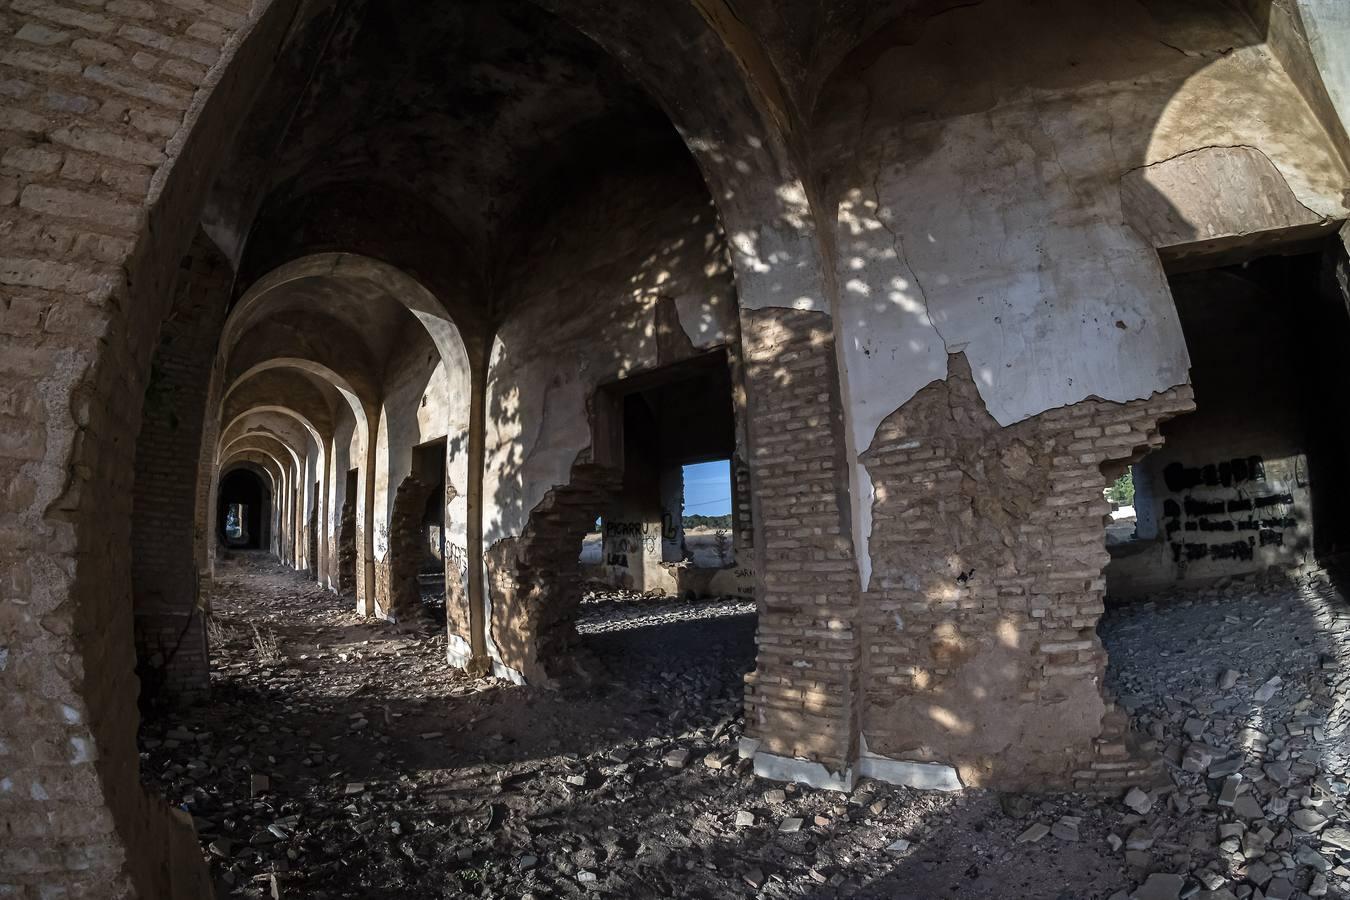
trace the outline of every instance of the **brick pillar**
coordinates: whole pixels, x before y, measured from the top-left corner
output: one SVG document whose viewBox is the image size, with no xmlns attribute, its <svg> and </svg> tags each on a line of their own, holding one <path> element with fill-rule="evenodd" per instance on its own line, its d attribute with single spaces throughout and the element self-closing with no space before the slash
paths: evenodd
<svg viewBox="0 0 1350 900">
<path fill-rule="evenodd" d="M 1107 657 L 1095 631 L 1104 606 L 1106 464 L 1123 464 L 1159 445 L 1158 422 L 1193 408 L 1190 387 L 1182 385 L 1148 398 L 1116 404 L 1089 398 L 1003 427 L 988 413 L 964 355 L 950 356 L 948 377 L 925 387 L 883 421 L 861 457 L 876 490 L 871 538 L 872 583 L 857 617 L 864 645 L 864 695 L 858 704 L 869 751 L 905 763 L 940 763 L 956 767 L 964 784 L 1018 790 L 1035 787 L 1118 788 L 1147 774 L 1148 762 L 1130 746 L 1124 722 L 1101 693 Z"/>
<path fill-rule="evenodd" d="M 215 521 L 218 480 L 215 463 L 220 427 L 220 404 L 223 374 L 220 369 L 219 358 L 213 360 L 209 381 L 197 467 L 196 512 L 194 519 L 194 554 L 199 582 L 213 578 L 216 546 Z"/>
<path fill-rule="evenodd" d="M 208 665 L 204 620 L 198 605 L 198 569 L 195 542 L 199 485 L 198 473 L 215 348 L 225 314 L 232 270 L 206 237 L 200 234 L 179 272 L 171 313 L 162 326 L 143 405 L 142 423 L 136 447 L 132 537 L 132 577 L 138 666 L 144 695 L 191 699 L 208 689 Z"/>
<path fill-rule="evenodd" d="M 845 770 L 855 755 L 859 644 L 856 626 L 858 575 L 852 548 L 844 436 L 832 324 L 828 314 L 774 308 L 742 311 L 741 320 L 755 516 L 757 564 L 762 593 L 759 616 L 757 668 L 746 678 L 747 736 L 760 741 L 759 752 L 822 763 L 832 774 Z"/>
</svg>

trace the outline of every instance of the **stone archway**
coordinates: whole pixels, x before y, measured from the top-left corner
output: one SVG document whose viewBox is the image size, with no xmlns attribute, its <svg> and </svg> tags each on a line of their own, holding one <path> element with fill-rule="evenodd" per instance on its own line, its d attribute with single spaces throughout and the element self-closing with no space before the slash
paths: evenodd
<svg viewBox="0 0 1350 900">
<path fill-rule="evenodd" d="M 230 142 L 265 87 L 290 38 L 311 42 L 332 23 L 317 19 L 343 4 L 309 6 L 278 0 L 245 13 L 239 2 L 197 3 L 198 17 L 165 17 L 155 25 L 172 34 L 165 46 L 191 49 L 197 60 L 166 63 L 153 74 L 123 78 L 80 58 L 67 33 L 59 49 L 36 51 L 11 34 L 15 55 L 55 80 L 75 79 L 93 103 L 44 108 L 36 91 L 7 125 L 107 168 L 98 185 L 80 189 L 45 162 L 1 185 L 20 219 L 3 282 L 22 291 L 18 307 L 45 324 L 14 335 L 4 363 L 24 425 L 7 443 L 4 560 L 14 594 L 24 597 L 27 609 L 4 622 L 16 697 L 41 696 L 2 720 L 29 746 L 40 740 L 43 750 L 19 757 L 10 776 L 31 786 L 13 842 L 61 875 L 59 887 L 111 895 L 204 896 L 190 824 L 146 799 L 136 782 L 132 669 L 130 572 L 125 556 L 134 467 L 132 432 L 140 421 L 155 337 L 165 320 L 182 259 Z M 858 609 L 859 562 L 853 546 L 873 524 L 854 512 L 848 491 L 864 477 L 840 419 L 843 406 L 859 399 L 840 390 L 831 300 L 837 293 L 829 239 L 818 238 L 810 185 L 796 173 L 783 133 L 799 134 L 792 97 L 762 45 L 721 2 L 682 6 L 660 22 L 696 53 L 673 53 L 643 6 L 561 3 L 552 4 L 664 90 L 668 108 L 687 118 L 677 122 L 710 173 L 721 173 L 716 197 L 735 250 L 746 355 L 761 594 L 777 625 L 791 628 L 797 619 L 822 627 L 799 629 L 754 686 L 749 712 L 769 754 L 817 760 L 839 771 L 855 757 L 860 642 L 852 628 Z M 80 15 L 79 24 L 139 54 L 125 33 L 141 27 L 126 4 Z M 787 424 L 801 424 L 816 467 L 802 474 L 773 449 Z M 792 656 L 844 659 L 823 681 L 792 670 Z M 47 759 L 66 765 L 62 783 L 79 785 L 78 800 L 43 788 Z M 819 561 L 819 591 L 801 587 L 795 563 L 803 556 Z M 482 382 L 477 381 L 471 441 L 483 440 Z M 803 542 L 792 531 L 802 513 L 824 520 Z M 470 531 L 471 572 L 480 572 L 481 535 Z M 51 839 L 48 814 L 61 820 L 63 838 Z M 125 106 L 128 95 L 149 106 L 134 112 Z M 266 100 L 285 108 L 286 95 Z"/>
</svg>

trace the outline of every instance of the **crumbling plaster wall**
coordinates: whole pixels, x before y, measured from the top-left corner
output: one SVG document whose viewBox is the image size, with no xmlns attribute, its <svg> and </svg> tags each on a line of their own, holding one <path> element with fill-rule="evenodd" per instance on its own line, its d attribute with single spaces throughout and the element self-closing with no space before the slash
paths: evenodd
<svg viewBox="0 0 1350 900">
<path fill-rule="evenodd" d="M 672 343 L 702 351 L 726 344 L 736 333 L 736 305 L 721 232 L 706 189 L 691 161 L 677 157 L 672 162 L 657 158 L 651 168 L 604 173 L 584 191 L 565 198 L 521 255 L 532 264 L 515 272 L 505 291 L 507 315 L 495 338 L 487 379 L 487 434 L 484 479 L 484 545 L 509 561 L 515 552 L 502 543 L 515 541 L 527 532 L 531 515 L 554 489 L 573 482 L 573 466 L 587 457 L 591 442 L 591 403 L 598 386 L 676 360 L 662 355 Z M 500 661 L 515 671 L 533 669 L 531 613 L 518 608 L 508 573 L 490 572 L 492 651 L 501 658 L 501 635 L 517 621 L 524 633 Z M 657 316 L 661 298 L 672 298 L 684 333 L 678 342 L 662 340 Z M 570 549 L 573 566 L 586 529 L 556 538 L 575 542 Z"/>
<path fill-rule="evenodd" d="M 1002 427 L 984 407 L 973 372 L 963 354 L 952 354 L 948 378 L 931 383 L 885 420 L 863 458 L 876 484 L 873 581 L 862 605 L 863 663 L 867 684 L 861 724 L 869 751 L 905 761 L 955 766 L 964 784 L 1101 786 L 1139 775 L 1140 762 L 1099 743 L 1108 709 L 1100 690 L 1107 656 L 1094 632 L 1105 590 L 1103 463 L 1131 456 L 1159 443 L 1158 421 L 1194 408 L 1187 385 L 1121 404 L 1089 400 Z"/>
<path fill-rule="evenodd" d="M 1123 219 L 1119 180 L 1134 169 L 1210 146 L 1251 146 L 1271 160 L 1297 198 L 1317 216 L 1343 217 L 1347 170 L 1299 92 L 1244 19 L 1220 16 L 1219 7 L 1185 21 L 1156 20 L 1139 4 L 1123 4 L 1106 12 L 1064 2 L 1035 5 L 996 1 L 949 13 L 930 22 L 919 44 L 882 51 L 828 99 L 849 109 L 832 113 L 824 147 L 847 159 L 846 144 L 860 147 L 852 165 L 825 173 L 830 195 L 841 201 L 837 239 L 850 425 L 857 447 L 867 446 L 880 420 L 929 381 L 944 377 L 947 352 L 965 351 L 991 414 L 1003 425 L 1091 396 L 1128 401 L 1185 381 L 1188 357 L 1156 253 Z M 979 80 L 955 75 L 971 69 L 983 72 Z"/>
<path fill-rule="evenodd" d="M 399 487 L 411 471 L 413 447 L 437 439 L 447 438 L 447 482 L 464 486 L 467 482 L 467 437 L 469 410 L 470 376 L 466 359 L 449 367 L 419 323 L 409 321 L 405 343 L 388 364 L 376 442 L 375 545 L 377 609 L 381 615 L 389 611 L 390 531 Z M 464 491 L 458 489 L 447 511 L 447 540 L 463 547 L 467 540 L 467 506 Z"/>
<path fill-rule="evenodd" d="M 839 207 L 835 244 L 844 418 L 855 459 L 855 538 L 863 581 L 864 677 L 870 684 L 861 729 L 871 751 L 955 763 L 969 779 L 988 782 L 1035 773 L 1063 781 L 1099 778 L 1066 748 L 1090 746 L 1104 719 L 1098 679 L 1103 655 L 1094 633 L 1101 592 L 1100 463 L 1131 460 L 1155 436 L 1157 423 L 1187 406 L 1168 392 L 1188 383 L 1188 353 L 1152 234 L 1166 230 L 1148 217 L 1169 211 L 1181 240 L 1200 241 L 1238 231 L 1304 226 L 1346 215 L 1347 169 L 1303 96 L 1245 17 L 1215 3 L 1165 10 L 1155 4 L 1113 4 L 1108 10 L 1066 2 L 1032 4 L 1006 0 L 952 10 L 929 21 L 917 41 L 872 44 L 843 64 L 821 99 L 815 158 L 825 161 L 821 192 Z M 1073 479 L 1080 496 L 1046 499 L 1046 504 L 1081 503 L 1079 524 L 1047 540 L 1043 564 L 1024 559 L 978 564 L 958 548 L 961 529 L 931 542 L 925 516 L 958 517 L 975 531 L 1009 513 L 1034 518 L 1038 503 L 1016 479 L 981 484 L 989 496 L 892 511 L 905 482 L 888 481 L 883 457 L 934 454 L 906 474 L 914 482 L 964 478 L 935 433 L 884 434 L 877 427 L 947 378 L 952 353 L 970 367 L 969 414 L 1005 429 L 1066 409 L 1093 419 L 1079 425 L 1121 439 Z M 944 624 L 916 611 L 952 601 L 956 620 L 972 622 L 1006 602 L 1001 587 L 1029 592 L 1014 617 L 1027 630 L 1048 627 L 1033 615 L 1066 616 L 1061 634 L 1009 645 L 1017 665 L 961 699 L 1000 697 L 987 708 L 970 701 L 950 716 L 932 694 L 932 669 L 973 677 L 979 668 L 963 650 L 943 659 Z M 1013 730 L 1039 727 L 1063 715 L 1058 689 L 1027 688 L 1026 671 L 1051 669 L 1079 664 L 1087 692 L 1081 729 L 1020 735 L 1006 745 L 983 747 L 973 723 L 1001 720 Z M 1148 193 L 1150 201 L 1123 208 L 1121 180 L 1149 165 L 1200 152 L 1200 167 L 1222 168 L 1225 217 L 1208 219 L 1214 195 L 1195 171 L 1168 184 L 1136 176 L 1133 197 Z M 1100 401 L 1147 404 L 1168 399 L 1146 422 L 1112 421 Z M 1084 455 L 1095 438 L 1045 427 L 1034 441 Z M 1031 588 L 1039 565 L 1064 566 L 1079 583 L 1073 587 Z M 1297 200 L 1267 216 L 1262 203 L 1277 187 Z M 905 615 L 890 599 L 896 591 L 924 597 Z M 1238 163 L 1203 156 L 1210 147 L 1242 149 Z M 970 595 L 965 576 L 997 586 L 987 599 Z M 998 632 L 992 619 L 973 629 L 987 644 Z M 1009 714 L 1003 702 L 1028 704 L 1021 714 Z M 992 446 L 1003 439 L 992 429 L 982 439 Z"/>
</svg>

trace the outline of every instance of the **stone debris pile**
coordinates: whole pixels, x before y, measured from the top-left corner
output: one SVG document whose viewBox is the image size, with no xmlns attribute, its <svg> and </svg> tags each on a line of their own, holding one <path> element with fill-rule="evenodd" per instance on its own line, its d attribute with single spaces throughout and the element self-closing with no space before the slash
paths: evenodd
<svg viewBox="0 0 1350 900">
<path fill-rule="evenodd" d="M 1121 849 L 1130 867 L 1150 876 L 1130 897 L 1196 897 L 1200 900 L 1273 900 L 1350 895 L 1350 728 L 1350 609 L 1325 572 L 1316 572 L 1297 583 L 1244 581 L 1131 606 L 1108 615 L 1102 631 L 1113 663 L 1109 685 L 1138 728 L 1153 738 L 1168 764 L 1169 781 L 1148 791 L 1133 789 L 1122 801 L 1132 814 L 1120 823 L 1130 829 Z"/>
<path fill-rule="evenodd" d="M 446 665 L 444 637 L 356 620 L 347 603 L 273 567 L 246 560 L 228 569 L 213 588 L 213 689 L 210 703 L 150 719 L 142 730 L 145 781 L 193 815 L 222 898 L 519 897 L 975 898 L 1271 900 L 1350 896 L 1350 837 L 1344 760 L 1350 611 L 1328 585 L 1288 589 L 1246 585 L 1111 612 L 1101 629 L 1113 661 L 1109 687 L 1165 760 L 1166 779 L 1114 795 L 921 792 L 863 780 L 847 795 L 758 779 L 736 751 L 743 729 L 741 680 L 753 663 L 753 617 L 697 614 L 720 603 L 624 598 L 593 603 L 585 615 L 600 626 L 580 640 L 606 667 L 600 677 L 554 691 L 465 676 Z M 603 610 L 622 623 L 651 614 L 659 625 L 605 628 Z"/>
<path fill-rule="evenodd" d="M 597 634 L 666 624 L 732 616 L 746 616 L 755 614 L 754 600 L 727 598 L 712 600 L 686 600 L 663 596 L 651 596 L 638 592 L 605 587 L 587 591 L 583 596 L 577 618 L 577 631 L 582 634 Z"/>
</svg>

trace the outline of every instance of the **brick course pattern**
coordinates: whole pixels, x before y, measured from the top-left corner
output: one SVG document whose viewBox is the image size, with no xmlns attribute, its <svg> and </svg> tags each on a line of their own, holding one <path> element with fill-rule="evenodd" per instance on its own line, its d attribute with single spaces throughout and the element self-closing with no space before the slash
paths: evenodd
<svg viewBox="0 0 1350 900">
<path fill-rule="evenodd" d="M 856 753 L 854 720 L 861 645 L 855 623 L 858 575 L 847 515 L 848 499 L 834 342 L 829 317 L 821 313 L 776 308 L 742 312 L 741 319 L 755 503 L 756 562 L 760 579 L 757 667 L 746 679 L 747 735 L 762 740 L 762 751 L 820 762 L 835 772 L 844 769 Z"/>
<path fill-rule="evenodd" d="M 861 457 L 873 481 L 872 579 L 861 610 L 866 701 L 861 722 L 870 750 L 894 757 L 957 765 L 966 783 L 1008 787 L 1109 784 L 1146 773 L 1149 763 L 1127 748 L 1124 726 L 1100 694 L 1107 657 L 1094 629 L 1104 609 L 1105 466 L 1117 468 L 1162 443 L 1157 431 L 1160 421 L 1195 408 L 1189 385 L 1126 404 L 1089 400 L 1001 428 L 984 407 L 964 356 L 953 355 L 947 380 L 931 383 L 881 424 L 871 447 Z"/>
<path fill-rule="evenodd" d="M 205 238 L 199 236 L 192 253 L 182 263 L 171 313 L 162 327 L 143 406 L 141 429 L 137 442 L 132 528 L 132 578 L 138 659 L 143 698 L 193 700 L 206 692 L 209 686 L 206 633 L 202 611 L 198 609 L 198 573 L 196 563 L 199 470 L 214 350 L 224 318 L 231 274 L 228 264 Z"/>
<path fill-rule="evenodd" d="M 399 622 L 422 615 L 422 609 L 418 576 L 421 563 L 426 554 L 425 546 L 426 536 L 422 524 L 423 514 L 428 500 L 436 490 L 438 485 L 424 482 L 410 475 L 403 479 L 396 491 L 389 526 L 389 547 L 386 560 L 378 565 L 389 568 L 387 579 L 377 578 L 377 585 L 383 584 L 385 593 L 377 593 L 377 600 L 381 609 Z"/>
<path fill-rule="evenodd" d="M 0 896 L 124 898 L 138 885 L 141 896 L 208 896 L 209 890 L 190 824 L 144 794 L 138 776 L 130 555 L 134 440 L 152 351 L 172 297 L 172 280 L 193 233 L 189 209 L 197 209 L 210 154 L 169 192 L 156 185 L 196 92 L 231 33 L 244 24 L 248 5 L 242 0 L 111 0 L 85 3 L 11 0 L 0 11 L 0 165 L 0 286 L 7 300 L 1 313 L 0 481 L 8 487 L 0 506 L 0 680 Z M 188 143 L 214 140 L 205 130 Z"/>
<path fill-rule="evenodd" d="M 357 578 L 358 562 L 356 516 L 356 501 L 350 496 L 345 499 L 341 511 L 338 538 L 338 589 L 342 594 L 355 596 L 357 591 Z"/>
<path fill-rule="evenodd" d="M 597 510 L 608 508 L 622 488 L 622 473 L 617 470 L 581 460 L 573 466 L 568 485 L 554 487 L 532 512 L 522 536 L 498 541 L 486 553 L 492 609 L 490 631 L 502 662 L 533 683 L 551 685 L 560 674 L 582 671 L 576 647 L 575 613 L 582 596 L 582 575 L 579 554 L 583 539 L 594 525 Z"/>
</svg>

